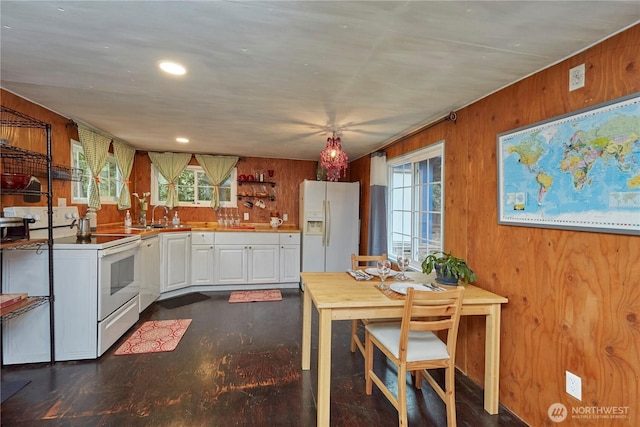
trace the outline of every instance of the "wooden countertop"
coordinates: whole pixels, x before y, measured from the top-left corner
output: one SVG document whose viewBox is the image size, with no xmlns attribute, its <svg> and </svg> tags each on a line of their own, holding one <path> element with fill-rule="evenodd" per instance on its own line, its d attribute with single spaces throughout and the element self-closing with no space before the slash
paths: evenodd
<svg viewBox="0 0 640 427">
<path fill-rule="evenodd" d="M 144 238 L 155 234 L 171 232 L 184 232 L 195 231 L 218 232 L 233 232 L 286 233 L 297 233 L 301 231 L 293 226 L 282 226 L 278 228 L 273 228 L 268 224 L 262 224 L 250 223 L 244 224 L 239 227 L 219 228 L 217 222 L 201 222 L 197 223 L 185 223 L 177 227 L 170 226 L 165 228 L 149 228 L 144 229 L 132 228 L 126 228 L 121 224 L 106 224 L 98 226 L 96 233 L 131 234 L 137 234 Z"/>
</svg>

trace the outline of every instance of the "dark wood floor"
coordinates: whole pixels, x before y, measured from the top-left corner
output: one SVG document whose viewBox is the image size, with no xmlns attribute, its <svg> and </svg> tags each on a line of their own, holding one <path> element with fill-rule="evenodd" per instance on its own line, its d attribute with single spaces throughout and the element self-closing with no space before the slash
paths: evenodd
<svg viewBox="0 0 640 427">
<path fill-rule="evenodd" d="M 1 405 L 1 425 L 6 426 L 190 426 L 314 426 L 316 422 L 316 378 L 317 318 L 314 314 L 312 371 L 300 371 L 302 293 L 296 290 L 283 290 L 283 302 L 228 304 L 229 292 L 207 293 L 209 299 L 169 309 L 155 302 L 142 315 L 139 321 L 190 318 L 194 320 L 174 352 L 121 356 L 113 354 L 135 327 L 98 360 L 2 367 L 2 381 L 26 379 L 32 381 Z M 362 355 L 349 352 L 349 322 L 334 322 L 332 363 L 331 426 L 397 426 L 397 412 L 375 386 L 372 397 L 365 394 Z M 457 413 L 459 426 L 527 426 L 501 406 L 499 415 L 489 415 L 483 410 L 482 390 L 459 373 L 457 377 Z M 424 381 L 422 391 L 409 387 L 409 425 L 446 426 L 444 405 Z M 378 356 L 375 363 L 378 371 L 387 369 L 389 384 L 395 383 L 395 372 Z"/>
</svg>

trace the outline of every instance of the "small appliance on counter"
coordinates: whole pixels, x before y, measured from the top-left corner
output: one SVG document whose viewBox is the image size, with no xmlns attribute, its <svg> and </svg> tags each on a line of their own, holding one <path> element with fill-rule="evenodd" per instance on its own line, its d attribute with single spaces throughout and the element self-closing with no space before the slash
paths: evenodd
<svg viewBox="0 0 640 427">
<path fill-rule="evenodd" d="M 0 217 L 0 243 L 14 242 L 16 241 L 29 240 L 30 236 L 29 229 L 29 224 L 36 221 L 30 218 L 12 217 Z"/>
<path fill-rule="evenodd" d="M 91 240 L 91 235 L 90 218 L 87 216 L 78 219 L 77 225 L 77 231 L 76 235 L 77 239 L 82 240 Z"/>
</svg>

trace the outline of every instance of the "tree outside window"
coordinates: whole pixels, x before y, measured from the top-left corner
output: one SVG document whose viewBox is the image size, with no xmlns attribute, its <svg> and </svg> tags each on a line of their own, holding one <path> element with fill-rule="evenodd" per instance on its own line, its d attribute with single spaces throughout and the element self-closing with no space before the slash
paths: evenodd
<svg viewBox="0 0 640 427">
<path fill-rule="evenodd" d="M 176 186 L 180 206 L 209 206 L 213 196 L 213 185 L 200 166 L 188 166 L 177 179 Z M 222 207 L 236 207 L 237 205 L 235 198 L 236 176 L 236 171 L 235 167 L 231 175 L 219 188 L 220 201 Z M 157 204 L 162 204 L 166 202 L 168 195 L 168 182 L 152 165 L 152 179 L 157 187 L 157 190 L 152 198 L 152 203 Z M 154 188 L 153 181 L 152 188 Z"/>
</svg>

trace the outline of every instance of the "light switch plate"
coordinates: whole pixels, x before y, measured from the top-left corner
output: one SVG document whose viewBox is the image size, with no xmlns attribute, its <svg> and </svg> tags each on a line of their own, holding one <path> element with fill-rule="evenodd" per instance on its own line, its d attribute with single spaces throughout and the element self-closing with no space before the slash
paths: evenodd
<svg viewBox="0 0 640 427">
<path fill-rule="evenodd" d="M 585 86 L 585 65 L 584 63 L 570 69 L 569 82 L 569 91 L 572 91 L 581 88 Z"/>
<path fill-rule="evenodd" d="M 249 213 L 247 212 L 246 211 L 243 215 L 243 219 L 246 221 L 249 220 Z"/>
<path fill-rule="evenodd" d="M 288 215 L 287 213 L 283 213 L 282 219 L 284 220 L 282 221 L 288 221 Z"/>
<path fill-rule="evenodd" d="M 582 401 L 581 388 L 581 378 L 574 374 L 569 371 L 566 371 L 566 393 L 570 395 L 578 400 Z"/>
</svg>

